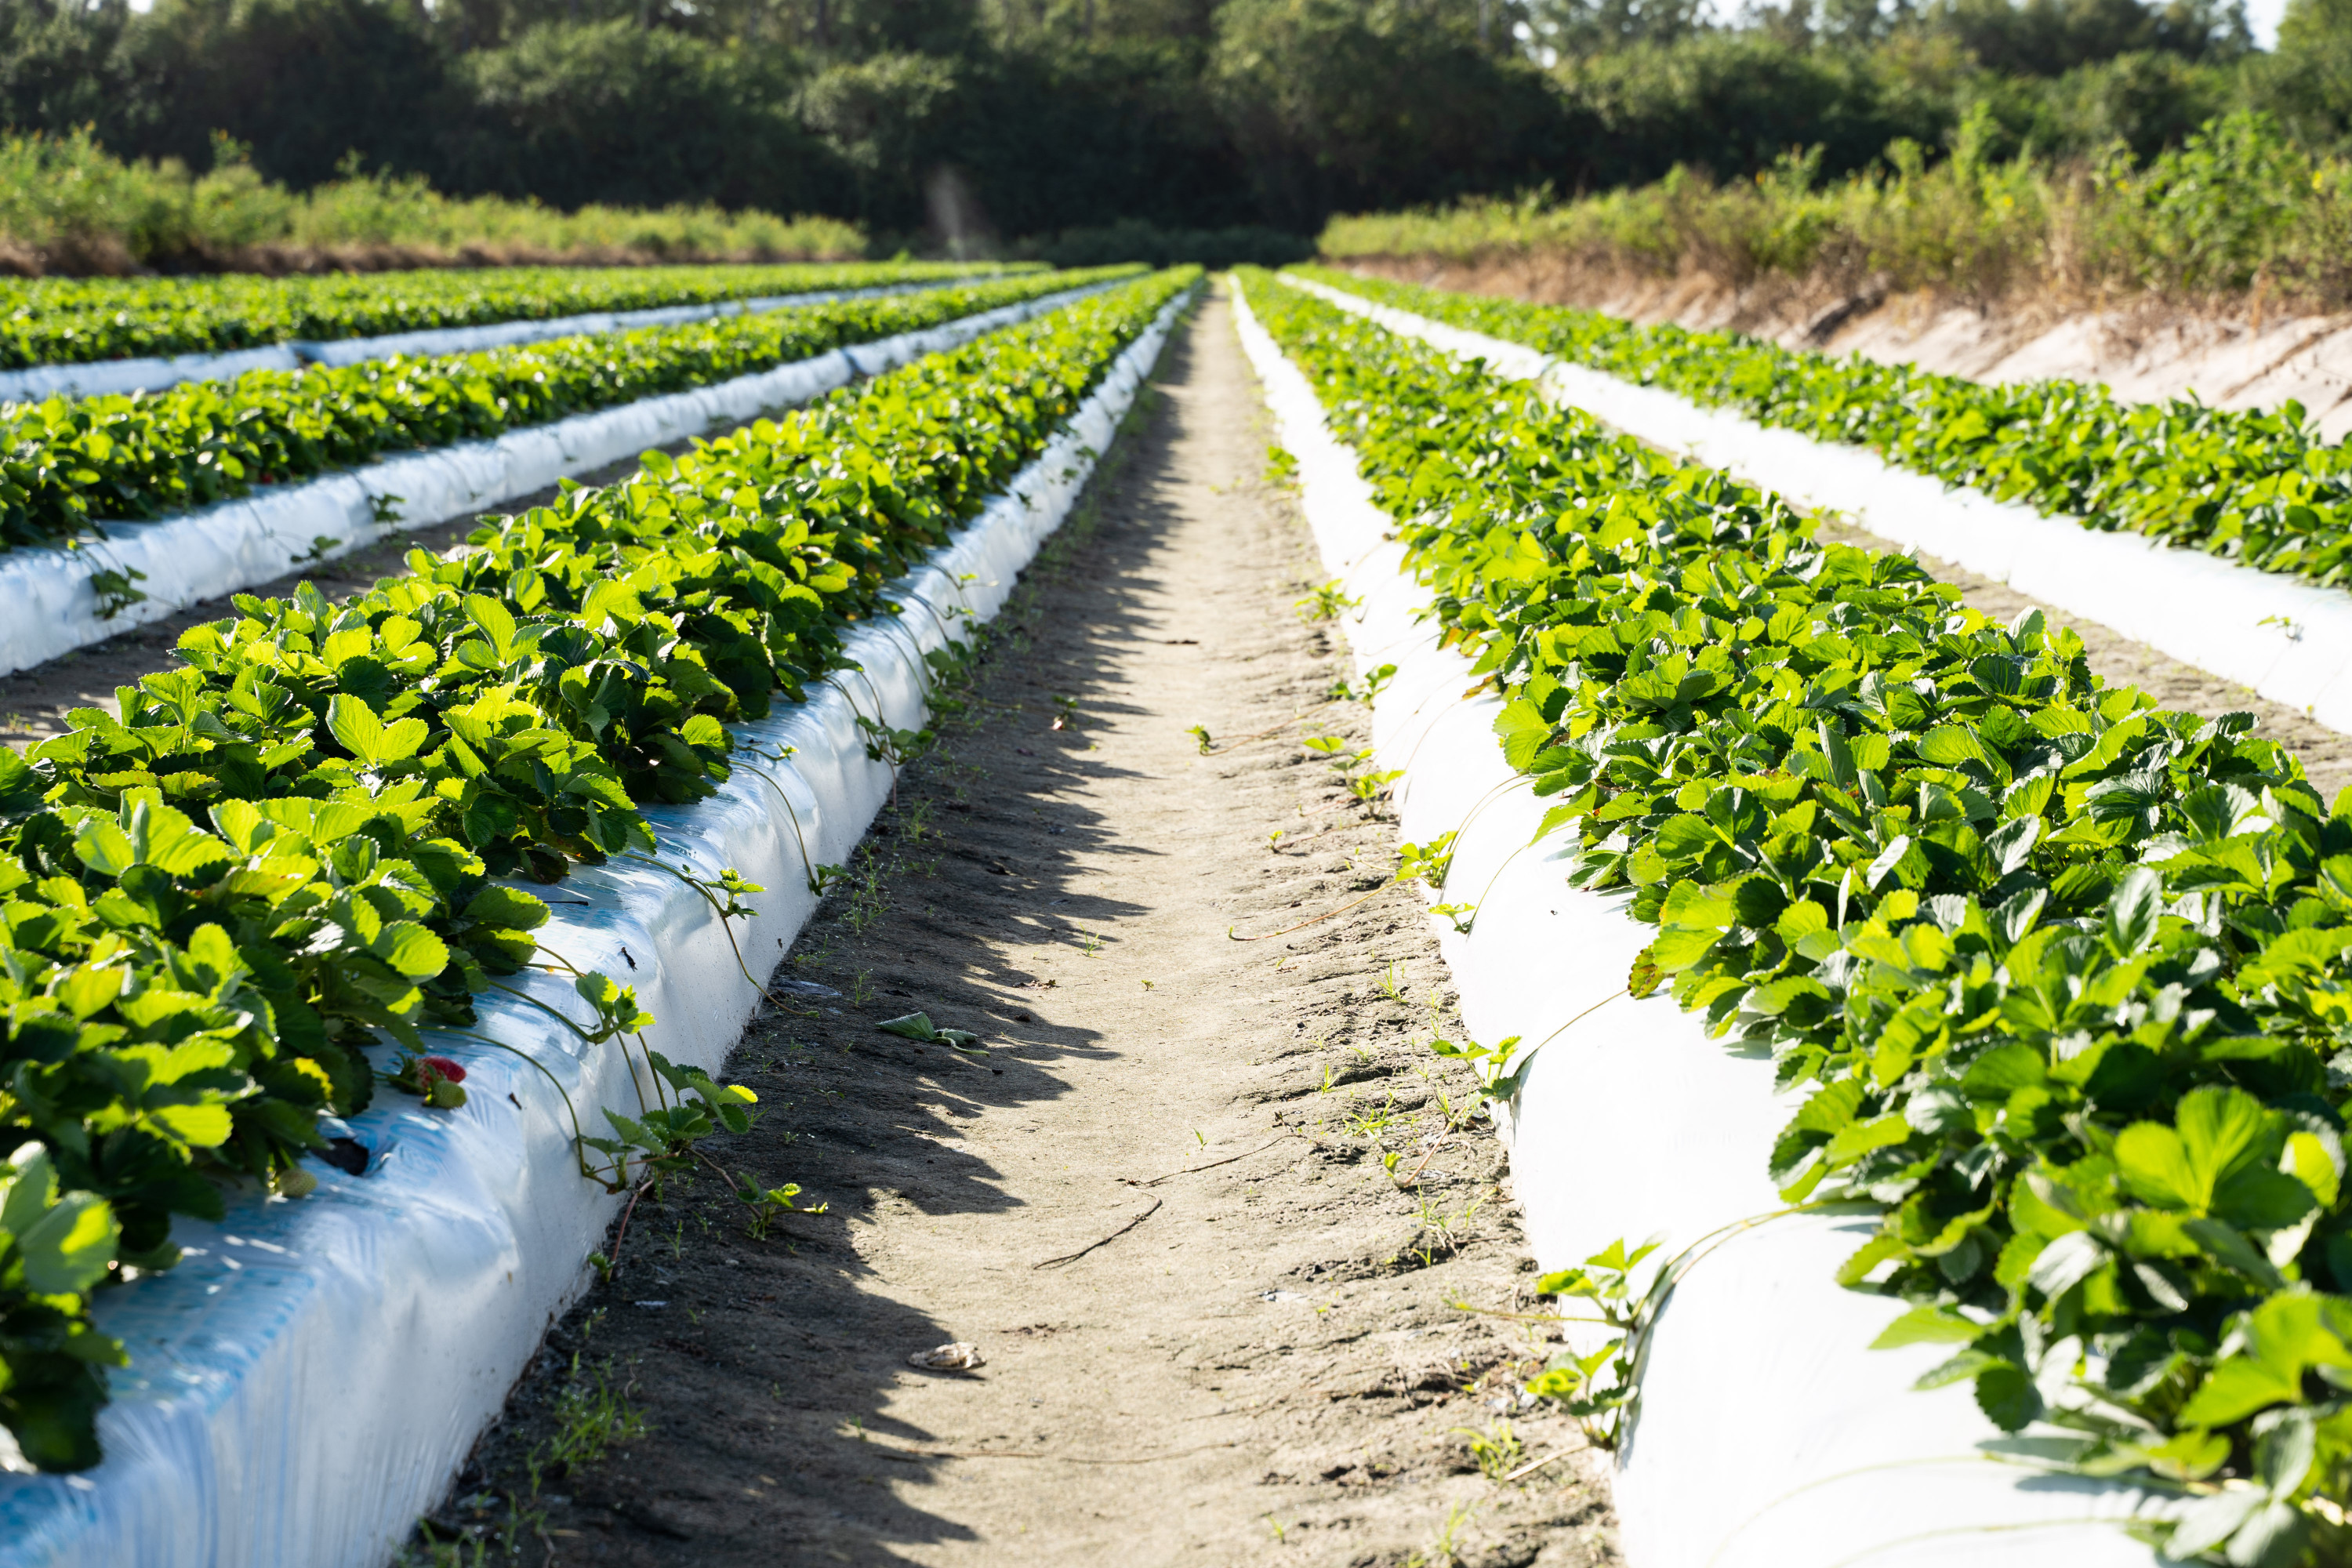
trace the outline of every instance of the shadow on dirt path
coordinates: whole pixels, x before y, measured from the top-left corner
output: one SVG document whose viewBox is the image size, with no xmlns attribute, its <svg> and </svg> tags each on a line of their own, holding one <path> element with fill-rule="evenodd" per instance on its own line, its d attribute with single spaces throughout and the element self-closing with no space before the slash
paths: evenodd
<svg viewBox="0 0 2352 1568">
<path fill-rule="evenodd" d="M 1563 1417 L 1519 1406 L 1518 1384 L 1546 1354 L 1529 1325 L 1454 1308 L 1522 1309 L 1531 1279 L 1494 1140 L 1462 1075 L 1425 1048 L 1453 1021 L 1451 989 L 1413 891 L 1391 886 L 1338 918 L 1253 942 L 1383 887 L 1395 862 L 1393 834 L 1299 738 L 1364 735 L 1362 706 L 1328 699 L 1345 671 L 1334 628 L 1294 613 L 1320 574 L 1288 494 L 1267 484 L 1267 426 L 1221 300 L 1179 335 L 1095 490 L 995 628 L 978 678 L 778 976 L 841 993 L 780 992 L 730 1063 L 765 1114 L 721 1159 L 830 1205 L 754 1240 L 712 1180 L 640 1204 L 613 1277 L 561 1325 L 437 1521 L 477 1536 L 440 1559 L 654 1564 L 866 1563 L 1558 1565 L 1610 1560 L 1604 1468 Z M 898 1038 L 875 1025 L 912 1011 L 983 1037 L 984 1057 Z M 908 1358 L 952 1341 L 976 1345 L 985 1363 L 971 1371 L 919 1370 Z M 1271 735 L 1203 756 L 1192 724 L 1219 736 Z"/>
</svg>

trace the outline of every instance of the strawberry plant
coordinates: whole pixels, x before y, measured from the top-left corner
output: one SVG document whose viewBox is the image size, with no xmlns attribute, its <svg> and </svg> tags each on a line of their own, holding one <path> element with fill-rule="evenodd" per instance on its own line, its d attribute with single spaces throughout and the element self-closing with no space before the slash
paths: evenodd
<svg viewBox="0 0 2352 1568">
<path fill-rule="evenodd" d="M 2058 1428 L 2049 1462 L 2199 1499 L 2166 1542 L 2173 1554 L 2268 1566 L 2339 1560 L 2349 1544 L 2338 1506 L 2352 1476 L 2352 1214 L 2343 1137 L 2352 1083 L 2352 792 L 2329 805 L 2247 714 L 2200 719 L 2093 676 L 2079 639 L 2032 613 L 1995 623 L 1905 557 L 1823 544 L 1780 499 L 1613 435 L 1592 420 L 1292 291 L 1252 288 L 1264 323 L 1307 374 L 1399 531 L 1447 644 L 1505 703 L 1496 726 L 1506 758 L 1551 804 L 1541 832 L 1569 840 L 1575 884 L 1629 891 L 1631 916 L 1656 929 L 1628 978 L 1635 995 L 1665 992 L 1744 1048 L 1768 1050 L 1797 1110 L 1768 1157 L 1789 1205 L 1868 1204 L 1882 1221 L 1838 1279 L 1912 1303 L 1880 1342 L 1951 1345 L 1927 1385 L 1965 1382 L 1998 1426 Z M 1600 1362 L 1559 1373 L 1561 1392 L 1586 1388 Z"/>
<path fill-rule="evenodd" d="M 990 284 L 807 306 L 677 326 L 584 335 L 434 359 L 400 356 L 352 366 L 251 372 L 231 383 L 186 382 L 154 394 L 114 395 L 0 406 L 0 548 L 59 543 L 86 532 L 94 521 L 143 520 L 250 493 L 257 486 L 294 481 L 400 450 L 445 446 L 724 380 L 1133 270 L 1108 268 L 1076 274 L 1030 274 Z"/>
<path fill-rule="evenodd" d="M 271 278 L 245 275 L 158 279 L 51 279 L 0 280 L 0 368 L 236 350 L 291 341 L 326 341 L 509 321 L 958 279 L 1003 269 L 989 264 L 893 262 L 880 264 L 593 268 L 533 267 Z"/>
<path fill-rule="evenodd" d="M 2063 380 L 1988 385 L 1917 368 L 1782 348 L 1737 333 L 1636 325 L 1593 312 L 1457 295 L 1318 269 L 1302 269 L 1318 281 L 1545 352 L 1568 361 L 1825 441 L 1866 446 L 1893 464 L 2104 531 L 2125 531 L 2328 586 L 2352 582 L 2352 447 L 2319 438 L 2294 401 L 2270 411 L 2222 411 L 2189 397 L 2158 404 L 2127 404 L 2100 387 Z"/>
<path fill-rule="evenodd" d="M 389 1082 L 449 1109 L 462 1093 L 463 1057 L 427 1050 L 425 1031 L 510 1050 L 473 1032 L 476 997 L 496 990 L 543 1006 L 508 983 L 527 965 L 571 967 L 536 942 L 548 906 L 508 879 L 557 882 L 574 867 L 626 856 L 677 875 L 731 918 L 755 886 L 663 865 L 641 805 L 702 799 L 742 763 L 729 728 L 845 666 L 845 635 L 901 613 L 887 585 L 971 520 L 1046 442 L 1194 268 L 1152 275 L 669 458 L 653 454 L 629 479 L 485 526 L 452 558 L 412 552 L 411 571 L 337 605 L 307 584 L 282 600 L 240 595 L 235 616 L 185 632 L 178 668 L 119 689 L 119 714 L 77 710 L 70 731 L 0 759 L 0 1151 L 13 1173 L 0 1197 L 0 1419 L 35 1466 L 76 1470 L 100 1458 L 95 1417 L 123 1348 L 91 1325 L 90 1292 L 173 1263 L 173 1216 L 221 1217 L 230 1193 L 265 1184 L 291 1197 L 314 1186 L 308 1154 L 352 1169 L 318 1124 L 364 1110 L 378 1085 L 367 1051 L 394 1047 Z M 635 992 L 607 975 L 574 973 L 575 991 L 596 1016 L 583 1042 L 631 1048 L 652 1075 L 644 1105 L 578 1143 L 584 1173 L 614 1187 L 677 1169 L 712 1129 L 746 1125 L 748 1095 L 653 1050 Z M 761 1226 L 793 1196 L 730 1176 Z"/>
</svg>

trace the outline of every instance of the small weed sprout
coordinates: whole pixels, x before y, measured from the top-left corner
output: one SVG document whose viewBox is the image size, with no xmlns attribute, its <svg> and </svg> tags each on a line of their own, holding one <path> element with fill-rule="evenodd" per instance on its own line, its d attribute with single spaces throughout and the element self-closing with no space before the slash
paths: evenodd
<svg viewBox="0 0 2352 1568">
<path fill-rule="evenodd" d="M 635 1384 L 633 1377 L 615 1386 L 613 1362 L 609 1356 L 583 1376 L 576 1352 L 571 1363 L 571 1375 L 554 1401 L 555 1431 L 533 1447 L 524 1461 L 532 1497 L 537 1498 L 544 1479 L 603 1461 L 614 1448 L 646 1436 L 648 1428 L 643 1409 L 629 1400 Z"/>
<path fill-rule="evenodd" d="M 1524 1445 L 1507 1420 L 1497 1420 L 1484 1433 L 1466 1427 L 1454 1427 L 1452 1432 L 1465 1436 L 1470 1456 L 1488 1480 L 1499 1484 L 1515 1469 L 1524 1456 Z"/>
<path fill-rule="evenodd" d="M 1433 890 L 1443 890 L 1450 869 L 1455 834 L 1449 832 L 1423 845 L 1402 841 L 1398 845 L 1399 863 L 1396 874 L 1398 880 L 1421 879 Z"/>
<path fill-rule="evenodd" d="M 1334 579 L 1315 588 L 1308 595 L 1295 601 L 1293 606 L 1302 621 L 1309 626 L 1338 619 L 1345 611 L 1360 606 L 1361 600 L 1346 595 L 1339 579 Z"/>
</svg>

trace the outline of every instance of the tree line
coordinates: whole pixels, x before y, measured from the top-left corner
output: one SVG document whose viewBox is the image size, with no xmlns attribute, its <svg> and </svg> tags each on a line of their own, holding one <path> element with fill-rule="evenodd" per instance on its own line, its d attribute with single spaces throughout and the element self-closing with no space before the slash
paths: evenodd
<svg viewBox="0 0 2352 1568">
<path fill-rule="evenodd" d="M 232 156 L 299 190 L 353 171 L 419 174 L 450 193 L 532 196 L 560 207 L 698 203 L 850 217 L 881 238 L 982 244 L 1051 239 L 1076 259 L 1103 247 L 1199 248 L 1202 230 L 1246 251 L 1250 233 L 1312 235 L 1330 215 L 1544 188 L 1563 195 L 1652 181 L 1680 163 L 1727 180 L 1770 168 L 1795 148 L 1818 148 L 1825 176 L 1871 166 L 1897 138 L 1942 148 L 1970 112 L 2009 150 L 2089 153 L 2120 140 L 2145 159 L 2229 107 L 2260 103 L 2312 145 L 2341 146 L 2352 133 L 2352 0 L 2295 0 L 2276 52 L 2253 52 L 2237 0 L 1787 0 L 1727 15 L 1701 0 L 161 0 L 142 14 L 120 0 L 8 0 L 0 6 L 0 113 L 16 132 L 88 130 L 114 154 L 206 167 Z"/>
</svg>

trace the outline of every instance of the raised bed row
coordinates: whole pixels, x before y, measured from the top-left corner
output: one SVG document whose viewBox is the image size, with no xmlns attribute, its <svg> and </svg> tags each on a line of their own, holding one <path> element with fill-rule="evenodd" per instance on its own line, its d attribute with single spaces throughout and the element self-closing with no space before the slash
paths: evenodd
<svg viewBox="0 0 2352 1568">
<path fill-rule="evenodd" d="M 1664 1241 L 1631 1278 L 1632 1360 L 1612 1364 L 1606 1330 L 1572 1324 L 1570 1362 L 1540 1382 L 1619 1440 L 1618 1513 L 1635 1564 L 2150 1563 L 2152 1538 L 2184 1558 L 2277 1566 L 2339 1550 L 2347 1449 L 2331 1358 L 2352 1362 L 2352 1302 L 2326 1294 L 2345 1275 L 2341 1088 L 2319 1068 L 2335 1046 L 2303 998 L 2336 982 L 2273 979 L 2289 908 L 2316 951 L 2342 921 L 2285 866 L 2291 842 L 2323 858 L 2343 830 L 2278 747 L 2089 686 L 2058 631 L 1987 627 L 1899 560 L 1810 547 L 1803 521 L 1753 492 L 1675 463 L 1277 289 L 1259 274 L 1286 345 L 1312 366 L 1351 447 L 1335 439 L 1315 390 L 1264 332 L 1245 328 L 1327 561 L 1364 602 L 1351 635 L 1360 664 L 1399 667 L 1374 713 L 1382 765 L 1403 769 L 1402 835 L 1451 850 L 1443 889 L 1469 930 L 1444 937 L 1469 1027 L 1509 1106 L 1515 1189 L 1566 1315 L 1591 1319 L 1615 1279 L 1609 1244 Z M 2236 848 L 2279 856 L 2281 884 L 2229 889 L 2203 868 Z M 2244 1185 L 2172 1191 L 2154 1173 L 2166 1149 L 2213 1181 L 2226 1165 Z M 2126 1042 L 2145 997 L 2175 982 L 2179 1011 Z M 1884 668 L 1885 687 L 1822 687 L 1853 664 Z M 2244 1135 L 2217 1154 L 2214 1114 Z"/>
<path fill-rule="evenodd" d="M 992 616 L 1109 442 L 1186 296 L 1181 272 L 908 369 L 853 407 L 819 407 L 567 508 L 520 517 L 484 552 L 376 591 L 360 611 L 386 649 L 457 587 L 484 643 L 539 636 L 541 658 L 574 656 L 562 604 L 576 596 L 624 642 L 636 616 L 676 616 L 693 654 L 734 682 L 743 715 L 722 730 L 700 717 L 666 730 L 659 710 L 701 681 L 672 654 L 645 660 L 628 687 L 592 688 L 604 719 L 553 693 L 535 696 L 543 727 L 604 726 L 592 751 L 648 802 L 665 792 L 691 805 L 643 806 L 660 866 L 617 847 L 603 865 L 576 859 L 580 833 L 639 839 L 624 816 L 511 831 L 467 809 L 461 826 L 492 869 L 556 852 L 566 874 L 558 905 L 524 940 L 535 961 L 498 987 L 474 983 L 478 1022 L 457 1031 L 443 1000 L 409 1012 L 410 1045 L 463 1063 L 467 1099 L 446 1110 L 385 1088 L 373 1107 L 320 1125 L 368 1151 L 363 1175 L 316 1160 L 273 1165 L 280 1192 L 316 1187 L 294 1202 L 243 1189 L 219 1221 L 175 1218 L 178 1267 L 99 1295 L 94 1331 L 119 1337 L 130 1359 L 99 1422 L 105 1462 L 82 1474 L 0 1480 L 0 1564 L 301 1565 L 380 1564 L 449 1476 L 586 1271 L 619 1200 L 580 1175 L 571 1113 L 635 1105 L 627 1047 L 579 1035 L 618 1015 L 573 988 L 572 969 L 617 975 L 658 1021 L 640 1038 L 678 1068 L 717 1072 L 758 994 L 742 965 L 764 974 L 813 908 L 812 867 L 845 857 L 891 784 L 863 723 L 914 727 L 925 712 L 928 662 L 962 619 Z M 938 404 L 952 385 L 968 392 L 957 430 L 918 432 L 931 468 L 894 499 L 908 513 L 888 519 L 850 492 L 752 495 L 816 457 L 887 459 L 891 411 Z M 804 700 L 768 709 L 725 625 L 772 595 L 763 677 Z M 688 867 L 707 881 L 729 866 L 763 886 L 730 930 L 704 893 L 660 867 Z M 797 593 L 755 553 L 830 511 L 834 531 L 790 552 L 812 567 Z M 316 733 L 361 762 L 408 743 L 336 712 Z M 641 541 L 575 583 L 549 563 L 557 540 L 610 552 L 616 528 Z M 887 584 L 877 581 L 891 542 L 953 530 L 951 540 Z M 362 773 L 354 802 L 398 812 L 406 788 Z M 428 706 L 412 710 L 452 738 L 473 722 Z M 463 920 L 447 926 L 452 946 L 490 955 Z M 821 598 L 861 617 L 848 624 L 793 607 Z M 509 553 L 543 563 L 537 584 L 506 567 Z M 698 549 L 713 528 L 737 542 L 731 556 Z M 382 1044 L 364 1053 L 380 1072 L 404 1058 Z"/>
<path fill-rule="evenodd" d="M 153 388 L 193 375 L 218 376 L 253 368 L 284 368 L 357 349 L 357 340 L 394 342 L 440 331 L 569 319 L 584 322 L 674 308 L 757 307 L 782 297 L 826 296 L 882 287 L 925 287 L 1020 268 L 955 263 L 894 262 L 817 265 L 452 269 L 283 278 L 235 275 L 199 278 L 0 280 L 0 398 Z M 477 347 L 532 339 L 435 340 Z"/>
<path fill-rule="evenodd" d="M 305 559 L 331 559 L 394 533 L 468 515 L 645 451 L 730 426 L 1055 308 L 1107 284 L 1097 280 L 683 392 L 666 394 L 475 441 L 395 456 L 302 483 L 286 485 L 153 522 L 101 524 L 97 538 L 70 550 L 25 549 L 0 552 L 0 601 L 22 610 L 0 625 L 0 673 L 26 668 L 192 605 L 281 576 Z M 107 573 L 144 595 L 126 605 L 109 595 Z"/>
</svg>

